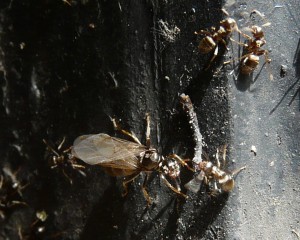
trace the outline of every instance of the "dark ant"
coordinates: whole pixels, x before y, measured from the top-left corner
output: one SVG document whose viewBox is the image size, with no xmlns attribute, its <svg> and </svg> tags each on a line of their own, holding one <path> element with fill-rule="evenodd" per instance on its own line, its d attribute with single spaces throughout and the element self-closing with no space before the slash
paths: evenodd
<svg viewBox="0 0 300 240">
<path fill-rule="evenodd" d="M 124 191 L 123 196 L 127 195 L 128 191 L 128 184 L 131 182 L 143 172 L 145 172 L 146 176 L 142 188 L 143 194 L 149 205 L 151 204 L 151 199 L 146 188 L 147 179 L 149 174 L 154 171 L 158 172 L 161 178 L 170 189 L 179 195 L 186 198 L 187 196 L 182 193 L 179 185 L 180 165 L 185 166 L 191 170 L 185 161 L 175 154 L 171 154 L 166 157 L 161 156 L 157 153 L 157 149 L 151 148 L 150 135 L 150 115 L 146 113 L 146 120 L 147 124 L 146 133 L 146 146 L 141 144 L 136 136 L 123 129 L 116 123 L 115 119 L 112 119 L 115 129 L 119 131 L 133 140 L 134 142 L 110 136 L 104 133 L 80 136 L 74 141 L 74 145 L 72 149 L 72 154 L 83 161 L 88 164 L 101 166 L 110 176 L 124 176 L 125 180 L 123 183 Z M 171 179 L 174 183 L 175 187 L 167 180 L 167 178 Z"/>
<path fill-rule="evenodd" d="M 65 177 L 69 180 L 70 184 L 74 183 L 73 182 L 66 172 L 66 169 L 74 169 L 78 171 L 81 175 L 86 176 L 86 174 L 81 170 L 85 168 L 86 167 L 78 163 L 78 159 L 75 158 L 71 153 L 71 147 L 68 148 L 64 150 L 62 150 L 63 145 L 65 142 L 65 136 L 59 145 L 56 150 L 50 146 L 48 142 L 44 139 L 43 140 L 43 141 L 47 147 L 47 148 L 50 153 L 49 160 L 49 164 L 51 168 L 52 169 L 56 168 L 61 169 Z"/>
</svg>

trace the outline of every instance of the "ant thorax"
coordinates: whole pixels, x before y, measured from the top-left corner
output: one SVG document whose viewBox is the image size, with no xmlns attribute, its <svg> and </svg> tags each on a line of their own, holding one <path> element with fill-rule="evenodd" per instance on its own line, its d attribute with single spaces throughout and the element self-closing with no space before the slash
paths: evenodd
<svg viewBox="0 0 300 240">
<path fill-rule="evenodd" d="M 140 158 L 141 158 L 143 162 L 143 159 L 148 159 L 152 161 L 153 162 L 159 162 L 160 158 L 158 154 L 156 149 L 152 148 L 148 149 L 150 150 L 145 151 L 140 154 Z"/>
<path fill-rule="evenodd" d="M 222 38 L 227 36 L 228 34 L 225 28 L 221 26 L 220 26 L 218 31 L 217 32 L 213 34 L 213 38 L 217 41 L 220 41 Z"/>
<path fill-rule="evenodd" d="M 261 47 L 267 42 L 264 40 L 256 40 L 255 43 L 256 43 L 256 47 L 260 48 Z"/>
<path fill-rule="evenodd" d="M 160 158 L 158 154 L 156 149 L 150 149 L 140 154 L 140 164 L 146 171 L 150 171 L 157 168 L 159 164 L 160 160 Z"/>
<path fill-rule="evenodd" d="M 176 161 L 172 159 L 167 158 L 162 160 L 159 165 L 160 168 L 163 173 L 171 178 L 175 178 L 179 177 L 180 173 L 180 166 L 177 161 Z"/>
<path fill-rule="evenodd" d="M 256 39 L 260 39 L 264 38 L 264 33 L 261 27 L 255 25 L 251 27 L 251 31 L 253 35 L 254 38 Z"/>
</svg>

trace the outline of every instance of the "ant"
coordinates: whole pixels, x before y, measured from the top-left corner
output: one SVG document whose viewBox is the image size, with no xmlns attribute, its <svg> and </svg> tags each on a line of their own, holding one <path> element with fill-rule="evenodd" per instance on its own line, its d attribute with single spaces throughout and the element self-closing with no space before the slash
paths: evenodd
<svg viewBox="0 0 300 240">
<path fill-rule="evenodd" d="M 146 120 L 147 124 L 146 131 L 146 145 L 142 145 L 141 143 L 135 135 L 123 129 L 116 123 L 115 119 L 111 119 L 115 129 L 119 131 L 123 134 L 131 138 L 134 141 L 128 141 L 120 138 L 112 137 L 103 133 L 79 136 L 74 142 L 72 150 L 72 154 L 86 163 L 92 165 L 100 165 L 110 176 L 122 176 L 126 178 L 123 182 L 124 191 L 123 196 L 126 196 L 128 192 L 128 184 L 136 178 L 144 171 L 146 174 L 142 187 L 143 194 L 149 206 L 151 203 L 151 199 L 146 188 L 148 177 L 152 172 L 157 172 L 166 185 L 173 191 L 179 195 L 186 198 L 187 196 L 182 193 L 179 185 L 180 165 L 185 166 L 193 171 L 184 160 L 175 154 L 171 154 L 166 157 L 159 155 L 156 149 L 151 147 L 150 136 L 150 115 L 146 113 Z M 174 186 L 170 183 L 168 179 L 172 180 L 176 186 Z"/>
<path fill-rule="evenodd" d="M 205 70 L 207 70 L 216 57 L 217 57 L 219 49 L 219 43 L 222 43 L 226 48 L 228 50 L 226 41 L 225 40 L 235 31 L 241 33 L 236 22 L 233 18 L 227 18 L 219 22 L 221 23 L 220 24 L 218 29 L 212 26 L 210 31 L 204 30 L 199 31 L 194 33 L 198 35 L 202 34 L 207 36 L 200 40 L 198 47 L 198 48 L 201 53 L 206 54 L 214 50 L 214 54 Z M 228 16 L 229 15 L 225 9 L 222 9 L 223 13 Z"/>
<path fill-rule="evenodd" d="M 62 150 L 63 145 L 65 142 L 65 136 L 59 145 L 58 144 L 57 150 L 51 147 L 49 143 L 44 139 L 43 140 L 44 144 L 46 145 L 48 150 L 50 153 L 49 160 L 49 164 L 51 168 L 52 169 L 57 168 L 61 169 L 65 177 L 69 180 L 70 184 L 74 183 L 73 182 L 66 172 L 66 169 L 70 168 L 73 169 L 77 170 L 81 175 L 86 176 L 86 174 L 81 170 L 85 168 L 86 167 L 78 163 L 77 159 L 71 154 L 71 150 L 72 146 L 64 150 Z"/>
<path fill-rule="evenodd" d="M 257 67 L 259 63 L 260 58 L 259 57 L 263 55 L 264 55 L 265 59 L 265 63 L 270 64 L 271 60 L 269 57 L 269 52 L 266 50 L 261 48 L 266 44 L 266 43 L 264 31 L 263 31 L 262 27 L 265 27 L 270 26 L 271 23 L 267 22 L 260 27 L 261 26 L 255 25 L 254 25 L 247 29 L 249 29 L 252 35 L 252 37 L 242 32 L 239 32 L 243 35 L 242 36 L 246 38 L 247 42 L 245 43 L 236 42 L 235 40 L 231 39 L 232 41 L 237 43 L 243 46 L 246 53 L 246 54 L 241 57 L 240 60 L 241 60 L 240 67 L 240 73 L 244 75 L 248 75 L 252 73 Z M 263 18 L 263 14 L 262 14 L 257 10 L 253 10 L 250 15 L 251 17 L 253 14 L 257 14 L 262 18 Z M 273 76 L 268 67 L 270 81 L 271 80 L 273 80 Z M 223 64 L 227 64 L 231 62 L 232 61 L 227 61 Z"/>
<path fill-rule="evenodd" d="M 200 171 L 192 180 L 185 185 L 187 189 L 195 193 L 199 191 L 203 181 L 208 187 L 213 187 L 212 195 L 223 192 L 229 192 L 233 190 L 235 183 L 234 179 L 236 175 L 246 168 L 246 166 L 237 169 L 230 173 L 225 172 L 222 168 L 224 168 L 225 164 L 226 156 L 226 145 L 224 145 L 222 152 L 223 152 L 222 156 L 223 160 L 223 166 L 221 166 L 219 155 L 220 152 L 218 148 L 215 156 L 216 164 L 211 161 L 206 153 L 203 153 L 205 160 L 199 163 L 196 167 L 197 170 Z"/>
</svg>

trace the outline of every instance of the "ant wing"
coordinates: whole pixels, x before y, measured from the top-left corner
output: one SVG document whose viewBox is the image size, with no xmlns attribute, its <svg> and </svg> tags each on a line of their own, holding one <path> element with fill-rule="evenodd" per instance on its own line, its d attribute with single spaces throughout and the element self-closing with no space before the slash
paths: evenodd
<svg viewBox="0 0 300 240">
<path fill-rule="evenodd" d="M 106 134 L 100 133 L 101 134 L 79 136 L 74 142 L 72 150 L 72 154 L 86 163 L 93 165 L 98 164 L 104 167 L 118 168 L 127 169 L 137 169 L 139 161 L 138 162 L 138 157 L 141 153 L 146 151 L 146 147 L 142 145 L 136 143 L 121 139 L 112 137 Z"/>
<path fill-rule="evenodd" d="M 202 153 L 203 157 L 205 161 L 210 161 L 210 157 L 209 157 L 208 153 L 203 150 Z"/>
<path fill-rule="evenodd" d="M 194 178 L 184 185 L 186 189 L 195 193 L 196 193 L 200 190 L 202 182 L 205 176 L 204 170 L 203 172 L 202 170 L 199 174 L 194 177 Z"/>
</svg>

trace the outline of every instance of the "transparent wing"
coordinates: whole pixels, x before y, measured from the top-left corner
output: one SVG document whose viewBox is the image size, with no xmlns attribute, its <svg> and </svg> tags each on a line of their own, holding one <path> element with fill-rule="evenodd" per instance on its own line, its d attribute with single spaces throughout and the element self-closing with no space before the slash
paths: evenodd
<svg viewBox="0 0 300 240">
<path fill-rule="evenodd" d="M 202 170 L 199 174 L 197 174 L 194 178 L 184 185 L 186 189 L 187 189 L 195 193 L 196 193 L 200 190 L 202 182 L 205 176 L 205 174 Z"/>
<path fill-rule="evenodd" d="M 119 168 L 128 169 L 134 169 L 138 168 L 138 160 L 137 156 L 142 152 L 146 151 L 146 147 L 142 145 L 136 143 L 121 139 L 112 137 L 106 134 L 100 133 L 101 134 L 79 136 L 74 142 L 72 150 L 72 154 L 76 157 L 82 160 L 88 164 L 94 165 L 98 164 L 105 167 Z"/>
</svg>

